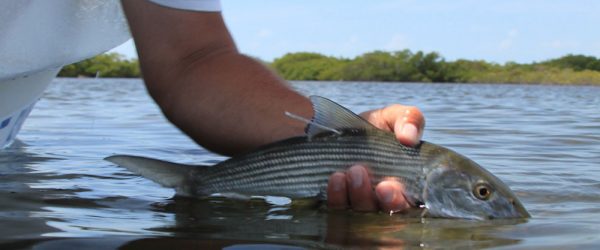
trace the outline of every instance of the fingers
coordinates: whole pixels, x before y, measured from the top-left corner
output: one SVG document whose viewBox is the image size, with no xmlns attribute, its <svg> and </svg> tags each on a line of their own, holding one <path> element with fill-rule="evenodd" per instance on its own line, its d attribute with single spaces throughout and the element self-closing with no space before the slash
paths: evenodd
<svg viewBox="0 0 600 250">
<path fill-rule="evenodd" d="M 383 181 L 373 190 L 369 173 L 366 167 L 360 165 L 356 165 L 349 168 L 345 173 L 337 172 L 330 176 L 327 189 L 328 201 L 328 207 L 331 209 L 342 209 L 351 208 L 356 211 L 365 212 L 376 211 L 380 209 L 387 212 L 392 211 L 396 212 L 405 210 L 410 207 L 403 194 L 405 189 L 401 183 L 393 179 Z"/>
<path fill-rule="evenodd" d="M 346 173 L 336 172 L 330 176 L 327 188 L 327 201 L 329 209 L 339 209 L 339 210 L 348 208 L 349 203 L 348 199 L 346 182 Z"/>
<path fill-rule="evenodd" d="M 409 106 L 394 105 L 387 108 L 387 115 L 389 120 L 395 120 L 393 126 L 396 137 L 402 144 L 409 146 L 413 146 L 417 145 L 420 141 L 422 137 L 425 124 L 425 120 L 423 115 L 419 109 L 415 107 Z"/>
<path fill-rule="evenodd" d="M 366 112 L 361 115 L 378 128 L 394 132 L 399 142 L 408 146 L 416 146 L 420 141 L 423 134 L 425 123 L 425 119 L 421 111 L 417 108 L 413 106 L 407 106 L 395 104 L 381 109 Z"/>
<path fill-rule="evenodd" d="M 353 210 L 362 212 L 375 211 L 378 209 L 375 195 L 373 191 L 369 175 L 366 168 L 359 165 L 355 165 L 350 168 L 347 173 L 347 184 L 349 201 L 351 206 Z"/>
<path fill-rule="evenodd" d="M 370 177 L 366 167 L 358 165 L 354 165 L 346 173 L 336 172 L 330 177 L 327 189 L 328 201 L 328 206 L 333 209 L 344 209 L 350 207 L 356 211 L 376 211 L 380 208 L 386 211 L 392 211 L 396 212 L 408 209 L 410 205 L 406 200 L 404 196 L 404 185 L 396 180 L 387 180 L 383 181 L 376 186 L 375 190 L 372 189 Z M 425 119 L 422 113 L 418 108 L 411 106 L 405 106 L 396 104 L 380 109 L 365 112 L 360 115 L 378 128 L 394 132 L 398 141 L 403 144 L 409 146 L 416 146 L 420 141 L 422 137 L 425 124 Z"/>
<path fill-rule="evenodd" d="M 380 207 L 382 211 L 387 211 L 400 212 L 408 209 L 410 206 L 404 195 L 404 187 L 401 183 L 396 180 L 387 180 L 379 183 L 376 188 L 375 192 L 379 202 Z"/>
</svg>

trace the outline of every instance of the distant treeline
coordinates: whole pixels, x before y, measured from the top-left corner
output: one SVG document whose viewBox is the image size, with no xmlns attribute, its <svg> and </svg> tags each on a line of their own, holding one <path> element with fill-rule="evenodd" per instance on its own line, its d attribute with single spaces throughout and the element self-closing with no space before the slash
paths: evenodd
<svg viewBox="0 0 600 250">
<path fill-rule="evenodd" d="M 578 55 L 567 55 L 556 59 L 526 64 L 510 62 L 502 64 L 488 62 L 481 60 L 465 60 L 447 61 L 436 52 L 425 53 L 420 51 L 414 53 L 408 50 L 393 52 L 378 51 L 366 53 L 352 59 L 333 57 L 315 53 L 300 52 L 287 54 L 268 64 L 287 80 L 357 81 L 421 82 L 456 82 L 479 83 L 541 83 L 564 84 L 600 84 L 600 59 L 592 56 Z M 98 73 L 99 77 L 140 77 L 139 65 L 137 60 L 127 60 L 121 55 L 114 53 L 100 55 L 74 64 L 65 66 L 58 75 L 64 77 L 95 77 Z"/>
<path fill-rule="evenodd" d="M 136 59 L 128 60 L 118 53 L 106 53 L 72 64 L 64 66 L 57 76 L 62 77 L 117 77 L 132 78 L 141 77 L 138 60 Z"/>
<path fill-rule="evenodd" d="M 393 52 L 376 51 L 364 54 L 352 59 L 348 59 L 326 56 L 316 53 L 291 53 L 277 59 L 270 65 L 286 79 L 292 80 L 357 81 L 427 82 L 456 82 L 479 83 L 544 83 L 567 84 L 600 84 L 600 59 L 591 56 L 577 55 L 569 55 L 554 59 L 537 63 L 523 64 L 511 62 L 503 64 L 492 63 L 481 60 L 465 60 L 447 61 L 436 52 L 426 53 L 419 51 L 415 53 L 408 50 Z"/>
</svg>

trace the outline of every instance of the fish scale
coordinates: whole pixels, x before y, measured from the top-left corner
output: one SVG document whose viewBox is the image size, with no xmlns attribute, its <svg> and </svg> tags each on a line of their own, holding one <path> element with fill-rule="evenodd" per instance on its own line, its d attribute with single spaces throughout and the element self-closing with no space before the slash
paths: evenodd
<svg viewBox="0 0 600 250">
<path fill-rule="evenodd" d="M 353 164 L 365 164 L 370 168 L 372 186 L 387 177 L 393 177 L 404 185 L 404 196 L 412 206 L 424 209 L 422 216 L 471 219 L 514 218 L 530 217 L 528 213 L 512 191 L 499 179 L 471 160 L 449 149 L 427 142 L 422 142 L 414 148 L 401 145 L 393 133 L 379 129 L 345 108 L 325 98 L 312 96 L 315 115 L 311 121 L 288 113 L 290 117 L 308 122 L 306 135 L 285 140 L 266 145 L 252 152 L 232 158 L 210 167 L 185 165 L 137 156 L 111 156 L 106 159 L 165 186 L 174 188 L 179 196 L 206 197 L 217 193 L 232 198 L 243 198 L 272 195 L 293 198 L 326 198 L 326 189 L 330 175 L 337 171 L 343 171 Z"/>
<path fill-rule="evenodd" d="M 417 194 L 423 185 L 419 181 L 423 176 L 423 167 L 424 161 L 418 150 L 406 147 L 390 139 L 390 135 L 381 131 L 381 135 L 376 133 L 353 129 L 344 133 L 333 140 L 328 133 L 317 138 L 310 139 L 306 137 L 296 138 L 281 142 L 279 146 L 272 146 L 264 150 L 259 150 L 243 158 L 233 158 L 206 169 L 203 174 L 196 175 L 198 186 L 197 192 L 208 194 L 222 192 L 251 193 L 257 195 L 285 195 L 291 198 L 306 198 L 306 196 L 318 196 L 325 197 L 323 193 L 330 175 L 336 171 L 343 171 L 351 165 L 358 163 L 367 163 L 375 177 L 372 181 L 377 182 L 387 175 L 401 178 L 409 190 Z M 299 195 L 280 192 L 285 184 L 285 190 L 304 190 Z M 386 140 L 376 140 L 379 136 Z"/>
</svg>

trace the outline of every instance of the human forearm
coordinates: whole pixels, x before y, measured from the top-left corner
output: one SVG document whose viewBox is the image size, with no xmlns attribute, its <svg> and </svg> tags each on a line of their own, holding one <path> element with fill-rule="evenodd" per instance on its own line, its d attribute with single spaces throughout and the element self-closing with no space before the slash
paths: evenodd
<svg viewBox="0 0 600 250">
<path fill-rule="evenodd" d="M 192 63 L 183 71 L 172 78 L 170 84 L 178 87 L 150 90 L 152 95 L 162 108 L 167 118 L 200 144 L 209 149 L 219 153 L 230 155 L 251 150 L 261 145 L 288 137 L 302 134 L 305 124 L 288 118 L 283 113 L 287 111 L 308 117 L 312 117 L 312 110 L 309 102 L 306 98 L 292 90 L 279 78 L 261 64 L 252 59 L 240 54 L 235 51 L 229 50 L 204 58 Z"/>
<path fill-rule="evenodd" d="M 248 151 L 264 144 L 288 137 L 302 134 L 305 124 L 288 118 L 284 115 L 285 110 L 306 117 L 312 117 L 312 109 L 308 99 L 291 90 L 281 79 L 255 60 L 239 54 L 223 21 L 220 13 L 177 10 L 159 6 L 143 0 L 122 1 L 137 47 L 146 86 L 169 120 L 204 147 L 223 154 L 232 155 Z M 395 180 L 387 180 L 378 185 L 374 193 L 365 166 L 351 167 L 348 173 L 337 173 L 332 176 L 328 189 L 329 205 L 335 208 L 344 208 L 350 205 L 361 211 L 370 211 L 378 207 L 388 210 L 402 210 L 407 204 L 401 197 L 404 188 Z M 419 142 L 424 124 L 422 114 L 415 108 L 397 105 L 364 113 L 363 117 L 381 129 L 394 131 L 401 142 L 412 146 Z"/>
<path fill-rule="evenodd" d="M 219 153 L 231 155 L 247 151 L 269 142 L 288 137 L 302 134 L 305 124 L 285 117 L 284 110 L 310 117 L 313 113 L 308 99 L 291 90 L 284 82 L 260 63 L 239 53 L 224 23 L 220 13 L 183 11 L 166 8 L 145 1 L 129 0 L 122 2 L 135 40 L 144 78 L 149 92 L 157 102 L 168 119 L 202 146 Z"/>
</svg>

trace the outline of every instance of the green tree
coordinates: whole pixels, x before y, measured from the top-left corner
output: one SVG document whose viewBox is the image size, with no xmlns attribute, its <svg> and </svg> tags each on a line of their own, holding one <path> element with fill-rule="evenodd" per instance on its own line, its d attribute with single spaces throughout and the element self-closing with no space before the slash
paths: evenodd
<svg viewBox="0 0 600 250">
<path fill-rule="evenodd" d="M 395 76 L 394 71 L 396 63 L 393 56 L 386 52 L 376 51 L 361 55 L 352 60 L 348 63 L 345 66 L 342 70 L 342 78 L 345 79 L 361 81 L 390 81 L 399 80 L 394 78 Z"/>
<path fill-rule="evenodd" d="M 335 80 L 336 75 L 329 71 L 328 75 L 322 75 L 322 73 L 326 72 L 340 63 L 339 59 L 322 55 L 317 53 L 299 52 L 301 53 L 289 53 L 280 58 L 277 59 L 270 65 L 286 79 L 295 80 Z"/>
<path fill-rule="evenodd" d="M 140 73 L 138 60 L 128 60 L 118 53 L 106 53 L 108 54 L 103 54 L 72 64 L 64 66 L 57 76 L 62 77 L 94 77 L 98 75 L 102 77 L 140 77 Z"/>
<path fill-rule="evenodd" d="M 576 55 L 570 54 L 560 58 L 546 61 L 547 62 L 541 63 L 547 65 L 560 67 L 561 68 L 568 68 L 572 69 L 576 71 L 591 70 L 600 71 L 600 60 L 597 58 L 592 56 Z"/>
<path fill-rule="evenodd" d="M 287 54 L 273 62 L 272 67 L 289 80 L 338 80 L 351 81 L 446 82 L 499 83 L 542 83 L 583 84 L 600 84 L 600 61 L 596 57 L 577 55 L 570 55 L 540 63 L 523 64 L 514 62 L 509 62 L 502 64 L 492 63 L 481 60 L 465 60 L 447 61 L 437 52 L 426 53 L 421 51 L 414 53 L 409 50 L 402 50 L 393 52 L 377 51 L 366 53 L 351 59 L 343 59 L 331 57 L 316 53 L 308 53 L 304 52 Z"/>
</svg>

